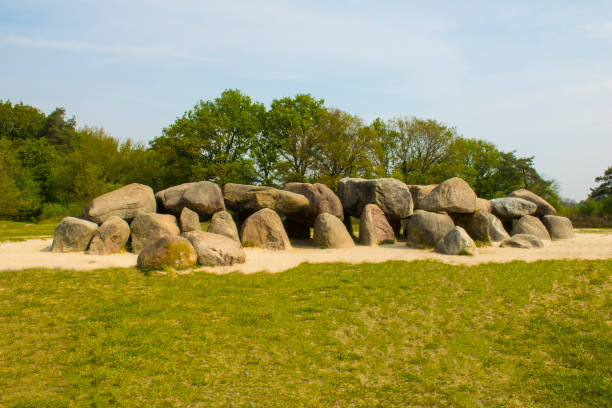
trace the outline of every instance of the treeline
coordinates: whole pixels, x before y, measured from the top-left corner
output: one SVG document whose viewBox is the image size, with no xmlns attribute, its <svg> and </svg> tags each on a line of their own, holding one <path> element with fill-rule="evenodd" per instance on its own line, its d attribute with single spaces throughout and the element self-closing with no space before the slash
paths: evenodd
<svg viewBox="0 0 612 408">
<path fill-rule="evenodd" d="M 338 109 L 325 106 L 324 101 L 305 94 L 274 100 L 268 108 L 237 90 L 227 90 L 214 100 L 201 101 L 163 130 L 148 146 L 130 141 L 120 142 L 100 129 L 86 127 L 78 128 L 74 118 L 66 118 L 64 109 L 58 108 L 48 115 L 31 106 L 0 100 L 0 217 L 16 219 L 37 219 L 79 212 L 94 197 L 122 185 L 133 182 L 143 183 L 157 190 L 189 181 L 209 180 L 222 184 L 230 182 L 279 186 L 291 181 L 321 182 L 335 189 L 339 179 L 345 177 L 394 177 L 408 184 L 433 184 L 455 176 L 465 179 L 480 197 L 489 198 L 503 196 L 519 188 L 529 188 L 556 206 L 560 203 L 555 183 L 541 177 L 534 168 L 533 157 L 518 157 L 515 152 L 503 152 L 490 142 L 462 137 L 455 129 L 435 120 L 401 117 L 388 120 L 377 119 L 367 124 L 360 118 Z"/>
</svg>

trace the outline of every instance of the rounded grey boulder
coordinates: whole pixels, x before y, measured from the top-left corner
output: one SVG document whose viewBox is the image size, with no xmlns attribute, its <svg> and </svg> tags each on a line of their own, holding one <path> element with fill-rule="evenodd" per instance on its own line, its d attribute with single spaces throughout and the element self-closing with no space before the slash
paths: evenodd
<svg viewBox="0 0 612 408">
<path fill-rule="evenodd" d="M 238 263 L 244 263 L 246 259 L 246 254 L 239 243 L 223 235 L 208 232 L 198 231 L 190 231 L 181 235 L 190 241 L 196 252 L 198 263 L 205 266 L 223 266 L 232 265 Z"/>
<path fill-rule="evenodd" d="M 434 213 L 421 210 L 417 210 L 404 224 L 404 230 L 407 241 L 407 245 L 418 248 L 435 246 L 439 240 L 446 236 L 455 226 L 450 216 L 445 213 Z"/>
<path fill-rule="evenodd" d="M 399 180 L 391 178 L 368 179 L 352 178 L 344 178 L 339 181 L 338 188 L 338 196 L 342 204 L 345 214 L 356 217 L 360 217 L 365 206 L 369 204 L 375 204 L 382 210 L 389 221 L 399 221 L 408 217 L 413 213 L 413 201 L 409 190 L 407 186 Z"/>
<path fill-rule="evenodd" d="M 279 215 L 273 210 L 268 208 L 264 208 L 249 216 L 241 227 L 241 241 L 243 246 L 255 246 L 275 250 L 283 250 L 292 248 L 290 242 Z"/>
<path fill-rule="evenodd" d="M 216 212 L 225 210 L 225 205 L 221 191 L 217 184 L 207 181 L 194 182 L 182 184 L 157 192 L 155 195 L 161 209 L 168 213 L 179 216 L 185 206 L 199 214 L 201 221 L 206 221 Z"/>
<path fill-rule="evenodd" d="M 544 246 L 543 242 L 537 237 L 533 235 L 529 234 L 517 234 L 503 241 L 499 246 L 503 248 L 507 247 L 528 249 L 533 248 L 540 248 Z"/>
<path fill-rule="evenodd" d="M 307 183 L 289 183 L 284 186 L 284 190 L 305 196 L 309 202 L 308 208 L 297 213 L 288 214 L 287 216 L 303 224 L 309 225 L 313 225 L 315 218 L 322 213 L 329 213 L 343 220 L 343 208 L 340 200 L 333 191 L 323 184 L 317 183 L 313 184 Z"/>
<path fill-rule="evenodd" d="M 510 236 L 503 225 L 500 219 L 494 215 L 489 213 L 485 213 L 489 221 L 489 234 L 491 238 L 491 241 L 496 242 L 500 242 L 510 238 Z"/>
<path fill-rule="evenodd" d="M 337 217 L 327 213 L 323 213 L 316 217 L 313 229 L 313 242 L 317 245 L 329 248 L 349 248 L 355 246 L 353 239 L 352 239 L 342 221 Z"/>
<path fill-rule="evenodd" d="M 151 242 L 142 249 L 139 254 L 137 260 L 137 266 L 140 268 L 162 268 L 166 267 L 178 269 L 186 268 L 195 265 L 197 261 L 197 255 L 195 250 L 189 241 L 185 238 L 178 236 L 166 236 Z"/>
<path fill-rule="evenodd" d="M 86 250 L 95 234 L 98 229 L 98 225 L 92 222 L 72 217 L 64 217 L 54 230 L 54 237 L 50 252 L 81 252 Z"/>
<path fill-rule="evenodd" d="M 490 201 L 492 209 L 492 213 L 503 221 L 505 221 L 519 218 L 525 215 L 532 215 L 537 209 L 537 205 L 521 198 L 511 197 L 506 197 L 502 198 L 492 199 Z"/>
<path fill-rule="evenodd" d="M 542 240 L 551 240 L 550 234 L 540 219 L 530 215 L 526 215 L 517 220 L 513 221 L 513 228 L 511 234 L 513 236 L 519 234 L 528 234 L 533 235 L 537 237 Z"/>
<path fill-rule="evenodd" d="M 491 221 L 486 213 L 478 209 L 475 213 L 455 213 L 450 215 L 455 225 L 463 228 L 471 238 L 480 241 L 484 243 L 488 243 L 492 241 L 490 230 Z"/>
<path fill-rule="evenodd" d="M 138 253 L 148 244 L 166 236 L 179 235 L 180 231 L 176 219 L 173 215 L 167 214 L 147 213 L 136 217 L 130 225 L 132 236 L 131 242 L 132 252 Z"/>
<path fill-rule="evenodd" d="M 372 246 L 384 243 L 393 243 L 395 240 L 395 235 L 393 230 L 386 218 L 383 211 L 376 204 L 369 204 L 365 206 L 360 219 L 359 234 L 359 240 L 361 244 Z"/>
<path fill-rule="evenodd" d="M 440 211 L 458 213 L 472 213 L 476 211 L 477 205 L 477 196 L 466 181 L 458 177 L 454 177 L 443 182 L 430 192 L 422 201 L 420 205 L 425 211 L 436 212 Z"/>
<path fill-rule="evenodd" d="M 522 198 L 537 205 L 537 209 L 534 215 L 541 217 L 547 215 L 556 215 L 557 213 L 554 207 L 540 196 L 526 189 L 519 189 L 509 194 L 508 197 Z"/>
<path fill-rule="evenodd" d="M 571 221 L 569 218 L 553 215 L 545 215 L 542 219 L 543 223 L 547 229 L 550 235 L 552 240 L 570 239 L 575 237 L 573 226 Z"/>
<path fill-rule="evenodd" d="M 234 221 L 232 217 L 229 212 L 225 211 L 219 211 L 213 215 L 207 231 L 211 233 L 222 235 L 227 237 L 239 243 L 240 241 L 238 230 Z"/>
<path fill-rule="evenodd" d="M 116 253 L 122 251 L 130 236 L 130 228 L 126 221 L 116 216 L 114 216 L 109 218 L 99 227 L 89 245 L 88 254 L 105 255 Z"/>
<path fill-rule="evenodd" d="M 125 220 L 131 220 L 138 215 L 151 212 L 156 212 L 156 201 L 151 188 L 141 184 L 133 183 L 97 197 L 88 205 L 83 214 L 83 218 L 96 223 L 101 224 L 109 218 L 113 216 L 117 216 Z"/>
<path fill-rule="evenodd" d="M 477 255 L 478 251 L 474 242 L 465 230 L 459 226 L 455 226 L 448 234 L 437 242 L 435 246 L 435 252 L 448 255 Z"/>
</svg>

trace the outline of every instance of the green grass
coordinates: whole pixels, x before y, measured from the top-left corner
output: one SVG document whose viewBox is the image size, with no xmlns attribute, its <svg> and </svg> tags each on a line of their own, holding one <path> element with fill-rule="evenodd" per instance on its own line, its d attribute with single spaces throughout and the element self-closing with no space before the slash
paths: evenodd
<svg viewBox="0 0 612 408">
<path fill-rule="evenodd" d="M 44 238 L 52 238 L 54 233 L 55 228 L 61 219 L 59 218 L 54 218 L 34 223 L 18 222 L 14 221 L 0 220 L 0 242 L 7 241 L 21 241 L 29 239 Z"/>
<path fill-rule="evenodd" d="M 109 406 L 164 406 L 367 407 L 373 406 L 596 407 L 612 406 L 612 260 L 604 261 L 546 261 L 531 263 L 485 264 L 473 267 L 453 266 L 435 262 L 389 262 L 381 264 L 307 264 L 280 274 L 220 275 L 145 276 L 130 268 L 81 272 L 38 270 L 0 273 L 0 407 Z"/>
<path fill-rule="evenodd" d="M 579 233 L 586 233 L 605 234 L 612 234 L 612 228 L 576 228 L 575 231 Z"/>
</svg>

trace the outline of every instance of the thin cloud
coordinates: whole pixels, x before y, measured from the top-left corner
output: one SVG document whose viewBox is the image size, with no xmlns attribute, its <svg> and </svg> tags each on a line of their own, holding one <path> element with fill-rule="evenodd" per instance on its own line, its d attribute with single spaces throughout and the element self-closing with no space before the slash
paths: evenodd
<svg viewBox="0 0 612 408">
<path fill-rule="evenodd" d="M 114 44 L 110 45 L 88 42 L 65 40 L 31 38 L 9 34 L 0 33 L 0 41 L 13 45 L 28 47 L 51 49 L 57 49 L 75 52 L 89 52 L 115 54 L 140 55 L 164 57 L 183 59 L 204 62 L 219 62 L 214 58 L 204 57 L 196 55 L 191 55 L 175 52 L 165 49 L 151 47 L 135 46 L 123 44 Z"/>
<path fill-rule="evenodd" d="M 595 37 L 602 38 L 612 39 L 612 21 L 602 21 L 588 24 L 583 27 L 588 33 Z"/>
</svg>

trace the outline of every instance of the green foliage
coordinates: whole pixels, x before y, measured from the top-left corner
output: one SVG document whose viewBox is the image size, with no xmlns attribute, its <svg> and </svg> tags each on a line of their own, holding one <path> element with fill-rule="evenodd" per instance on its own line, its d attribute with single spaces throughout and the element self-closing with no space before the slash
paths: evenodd
<svg viewBox="0 0 612 408">
<path fill-rule="evenodd" d="M 7 271 L 0 273 L 1 406 L 145 406 L 394 407 L 417 406 L 452 407 L 606 407 L 612 405 L 612 332 L 609 324 L 612 308 L 609 296 L 612 264 L 610 260 L 592 261 L 552 261 L 456 266 L 433 262 L 389 262 L 378 264 L 305 264 L 283 273 L 162 275 L 144 276 L 134 269 L 115 269 L 84 272 L 51 270 Z"/>
<path fill-rule="evenodd" d="M 453 176 L 463 177 L 481 198 L 504 196 L 517 189 L 526 188 L 547 199 L 554 207 L 561 208 L 555 182 L 542 178 L 534 168 L 533 157 L 520 158 L 513 152 L 503 152 L 491 143 L 459 136 L 453 128 L 431 119 L 400 117 L 385 121 L 377 119 L 366 127 L 359 117 L 338 109 L 325 107 L 323 100 L 306 93 L 274 100 L 268 109 L 237 90 L 225 90 L 217 99 L 201 101 L 170 125 L 148 146 L 128 140 L 121 143 L 100 129 L 86 127 L 77 129 L 75 118 L 66 119 L 64 108 L 57 108 L 48 116 L 33 107 L 0 101 L 0 186 L 4 193 L 0 199 L 0 218 L 33 219 L 74 212 L 74 208 L 81 208 L 95 197 L 120 186 L 135 182 L 151 186 L 155 191 L 190 181 L 209 180 L 222 184 L 229 182 L 278 186 L 290 181 L 322 182 L 334 190 L 342 177 L 395 177 L 409 184 L 439 183 Z M 605 176 L 600 181 L 604 190 L 607 182 Z M 607 208 L 605 202 L 596 207 Z"/>
<path fill-rule="evenodd" d="M 591 188 L 590 198 L 597 200 L 612 197 L 612 165 L 606 169 L 603 176 L 596 177 L 595 180 L 596 182 L 601 183 L 595 188 Z"/>
</svg>

